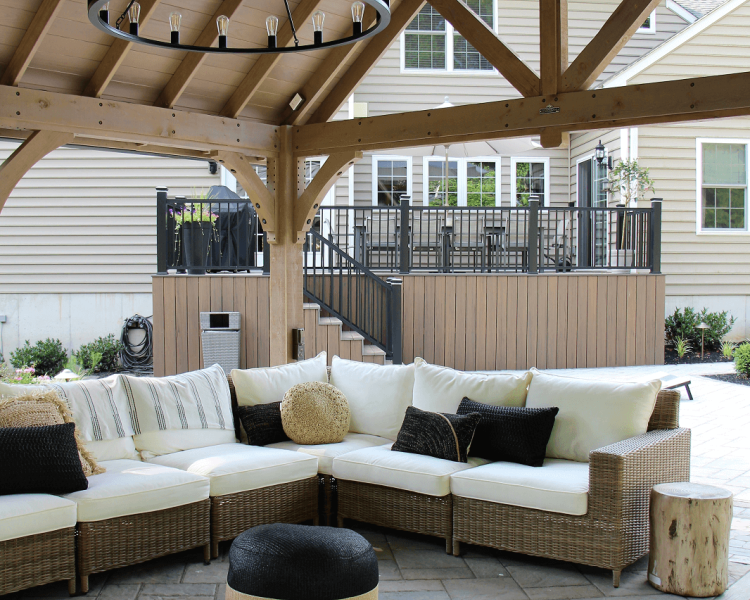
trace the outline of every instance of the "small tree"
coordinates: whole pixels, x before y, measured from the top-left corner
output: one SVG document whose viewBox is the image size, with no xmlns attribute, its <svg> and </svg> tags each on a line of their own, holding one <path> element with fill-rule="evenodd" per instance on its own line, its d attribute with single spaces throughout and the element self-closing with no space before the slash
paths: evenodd
<svg viewBox="0 0 750 600">
<path fill-rule="evenodd" d="M 644 168 L 639 166 L 637 159 L 631 160 L 620 160 L 616 167 L 611 170 L 609 174 L 609 181 L 611 185 L 612 192 L 620 194 L 621 202 L 627 206 L 631 206 L 632 201 L 643 196 L 648 192 L 654 193 L 654 183 L 650 176 L 648 168 Z"/>
</svg>

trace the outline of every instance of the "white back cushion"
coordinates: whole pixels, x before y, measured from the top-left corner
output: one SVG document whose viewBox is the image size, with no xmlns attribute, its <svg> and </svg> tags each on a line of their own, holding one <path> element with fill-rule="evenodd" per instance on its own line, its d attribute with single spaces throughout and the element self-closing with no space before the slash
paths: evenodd
<svg viewBox="0 0 750 600">
<path fill-rule="evenodd" d="M 92 441 L 83 441 L 84 445 L 88 451 L 92 453 L 97 462 L 122 459 L 136 460 L 140 460 L 140 455 L 136 449 L 133 437 L 124 437 L 110 440 Z"/>
<path fill-rule="evenodd" d="M 527 372 L 520 375 L 505 373 L 490 374 L 461 372 L 453 369 L 429 364 L 421 358 L 415 358 L 415 376 L 413 404 L 416 408 L 433 412 L 448 413 L 455 414 L 461 401 L 465 397 L 478 402 L 498 406 L 509 406 L 520 407 L 524 406 L 531 373 Z"/>
<path fill-rule="evenodd" d="M 47 391 L 43 385 L 11 385 L 0 382 L 0 398 L 6 397 L 6 398 L 22 396 L 30 393 Z"/>
<path fill-rule="evenodd" d="M 326 368 L 327 360 L 325 350 L 313 358 L 285 365 L 273 367 L 242 370 L 235 369 L 230 372 L 234 384 L 239 406 L 263 404 L 279 402 L 283 399 L 285 393 L 296 384 L 311 382 L 328 382 L 328 377 Z"/>
<path fill-rule="evenodd" d="M 646 433 L 650 417 L 653 412 L 657 395 L 661 387 L 660 380 L 636 383 L 583 379 L 547 373 L 532 369 L 533 376 L 530 384 L 526 404 L 527 408 L 555 407 L 559 409 L 547 448 L 546 457 L 588 462 L 591 451 L 632 437 Z"/>
<path fill-rule="evenodd" d="M 206 369 L 167 377 L 123 377 L 127 394 L 134 410 L 135 447 L 146 456 L 156 456 L 172 452 L 222 443 L 231 443 L 235 441 L 230 392 L 226 376 L 220 365 L 216 364 Z"/>
<path fill-rule="evenodd" d="M 406 408 L 412 404 L 415 365 L 380 365 L 347 360 L 334 355 L 331 371 L 331 383 L 343 393 L 348 400 L 351 418 L 349 431 L 377 436 L 395 441 L 404 419 Z"/>
</svg>

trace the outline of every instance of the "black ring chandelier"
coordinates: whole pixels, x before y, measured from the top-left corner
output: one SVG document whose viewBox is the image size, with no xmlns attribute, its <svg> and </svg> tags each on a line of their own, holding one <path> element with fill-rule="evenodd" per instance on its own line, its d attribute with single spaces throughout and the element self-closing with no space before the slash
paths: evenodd
<svg viewBox="0 0 750 600">
<path fill-rule="evenodd" d="M 283 0 L 294 38 L 294 46 L 277 47 L 277 36 L 279 21 L 275 15 L 266 18 L 266 28 L 268 36 L 268 46 L 251 48 L 243 47 L 229 47 L 228 40 L 229 18 L 222 15 L 217 18 L 218 46 L 195 46 L 180 43 L 180 31 L 181 15 L 177 11 L 169 15 L 170 42 L 163 41 L 139 36 L 140 5 L 136 0 L 132 0 L 113 26 L 109 22 L 109 0 L 88 0 L 88 14 L 90 22 L 99 29 L 115 37 L 131 42 L 157 47 L 204 53 L 263 54 L 299 52 L 341 46 L 357 42 L 381 32 L 390 23 L 390 12 L 388 0 L 356 0 L 351 7 L 353 24 L 351 36 L 323 42 L 323 27 L 325 14 L 318 9 L 311 16 L 314 33 L 314 43 L 300 46 L 288 1 Z M 373 26 L 363 32 L 363 20 L 366 4 L 377 12 L 377 19 Z M 127 15 L 129 22 L 129 31 L 124 31 L 119 28 Z"/>
</svg>

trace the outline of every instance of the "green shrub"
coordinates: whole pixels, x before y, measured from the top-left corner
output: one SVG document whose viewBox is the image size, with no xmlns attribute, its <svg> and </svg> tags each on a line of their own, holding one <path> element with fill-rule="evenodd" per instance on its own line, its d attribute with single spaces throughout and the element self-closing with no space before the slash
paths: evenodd
<svg viewBox="0 0 750 600">
<path fill-rule="evenodd" d="M 52 377 L 62 371 L 67 361 L 68 357 L 67 351 L 64 349 L 60 340 L 48 338 L 46 340 L 37 342 L 33 347 L 27 339 L 23 346 L 10 353 L 10 360 L 12 365 L 17 368 L 34 367 L 34 371 L 37 376 L 44 375 Z"/>
<path fill-rule="evenodd" d="M 738 347 L 734 351 L 735 368 L 737 372 L 749 377 L 750 377 L 750 343 L 745 342 Z"/>
<path fill-rule="evenodd" d="M 705 332 L 704 340 L 705 348 L 717 350 L 721 349 L 723 338 L 731 329 L 736 319 L 726 311 L 718 312 L 710 312 L 705 308 L 698 312 L 689 306 L 682 309 L 675 309 L 674 313 L 665 319 L 665 332 L 668 341 L 674 345 L 679 338 L 696 347 L 700 347 L 701 341 L 701 331 L 697 326 L 704 321 L 709 327 Z"/>
<path fill-rule="evenodd" d="M 113 334 L 109 334 L 108 336 L 99 338 L 93 342 L 82 345 L 74 355 L 77 362 L 83 369 L 93 372 L 111 372 L 119 370 L 119 355 L 122 348 L 121 342 L 115 338 Z"/>
</svg>

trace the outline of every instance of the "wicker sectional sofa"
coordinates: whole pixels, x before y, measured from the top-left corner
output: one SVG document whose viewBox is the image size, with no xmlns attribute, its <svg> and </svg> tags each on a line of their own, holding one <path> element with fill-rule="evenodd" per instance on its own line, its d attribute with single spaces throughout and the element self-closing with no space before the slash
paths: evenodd
<svg viewBox="0 0 750 600">
<path fill-rule="evenodd" d="M 678 428 L 679 392 L 659 391 L 645 432 L 591 451 L 588 462 L 548 459 L 540 469 L 470 457 L 465 464 L 389 450 L 401 425 L 406 405 L 417 404 L 418 366 L 385 367 L 336 359 L 327 372 L 325 354 L 309 361 L 276 368 L 250 370 L 224 377 L 225 390 L 214 373 L 198 372 L 170 378 L 108 383 L 107 407 L 117 403 L 118 384 L 128 392 L 119 416 L 131 415 L 133 435 L 108 434 L 106 408 L 97 405 L 101 435 L 86 444 L 107 472 L 89 477 L 89 489 L 62 497 L 42 495 L 0 496 L 0 594 L 65 579 L 73 592 L 77 575 L 82 593 L 88 590 L 89 575 L 200 546 L 207 561 L 218 555 L 218 544 L 255 525 L 276 522 L 319 522 L 319 518 L 340 526 L 348 519 L 444 538 L 447 552 L 459 554 L 462 542 L 611 569 L 615 587 L 622 569 L 648 552 L 648 496 L 653 484 L 689 479 L 690 431 Z M 306 446 L 287 441 L 260 447 L 239 443 L 237 405 L 275 401 L 294 383 L 328 379 L 348 397 L 352 416 L 350 431 L 339 444 Z M 214 410 L 222 424 L 214 429 L 191 425 L 190 407 L 170 398 L 173 390 L 165 385 L 188 388 L 214 400 L 202 403 L 200 425 L 212 424 L 209 413 Z M 440 393 L 477 395 L 477 401 L 489 401 L 497 391 L 489 375 L 478 375 L 479 387 L 462 388 L 463 374 L 445 372 L 453 381 L 447 388 L 438 382 Z M 92 395 L 73 386 L 59 389 L 86 435 Z M 524 405 L 531 374 L 513 379 L 515 405 Z M 182 427 L 169 426 L 170 410 L 178 414 Z M 0 396 L 23 391 L 0 386 Z M 215 377 L 209 388 L 200 387 L 206 377 Z M 148 431 L 152 415 L 160 428 Z M 130 434 L 120 422 L 118 432 Z"/>
</svg>

